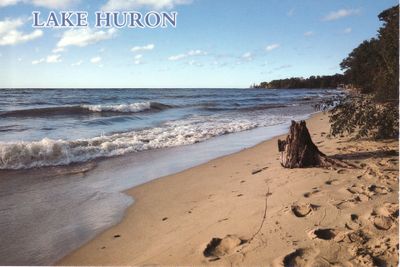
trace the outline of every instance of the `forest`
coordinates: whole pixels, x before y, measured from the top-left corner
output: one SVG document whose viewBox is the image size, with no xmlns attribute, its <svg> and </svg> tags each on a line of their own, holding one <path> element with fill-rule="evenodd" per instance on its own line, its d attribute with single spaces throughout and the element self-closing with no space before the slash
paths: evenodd
<svg viewBox="0 0 400 267">
<path fill-rule="evenodd" d="M 251 86 L 255 88 L 273 88 L 280 89 L 309 88 L 347 88 L 345 96 L 339 96 L 321 104 L 321 108 L 330 112 L 331 132 L 333 136 L 341 134 L 355 134 L 356 138 L 368 137 L 381 138 L 398 138 L 399 132 L 399 4 L 383 11 L 378 15 L 378 19 L 382 22 L 382 26 L 378 29 L 376 37 L 363 41 L 359 46 L 352 50 L 349 54 L 340 64 L 343 74 L 337 74 L 329 76 L 312 76 L 306 79 L 302 78 L 290 78 L 265 82 Z"/>
<path fill-rule="evenodd" d="M 378 16 L 379 20 L 382 21 L 382 25 L 378 30 L 376 37 L 364 41 L 349 54 L 340 64 L 347 82 L 351 84 L 354 89 L 349 92 L 346 96 L 332 102 L 334 107 L 330 110 L 331 131 L 333 135 L 344 134 L 355 134 L 358 138 L 371 136 L 377 138 L 398 138 L 399 132 L 399 4 L 382 12 Z"/>
<path fill-rule="evenodd" d="M 346 83 L 345 76 L 342 74 L 334 74 L 336 75 L 314 76 L 310 76 L 309 78 L 297 77 L 275 80 L 268 82 L 262 82 L 258 85 L 253 85 L 252 88 L 256 88 L 279 89 L 288 89 L 309 88 L 314 89 L 323 88 L 327 88 L 331 89 L 341 87 Z"/>
</svg>

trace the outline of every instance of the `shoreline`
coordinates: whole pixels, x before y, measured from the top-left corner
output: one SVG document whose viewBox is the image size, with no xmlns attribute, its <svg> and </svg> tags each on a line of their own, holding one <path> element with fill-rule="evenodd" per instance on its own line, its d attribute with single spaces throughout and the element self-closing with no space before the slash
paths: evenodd
<svg viewBox="0 0 400 267">
<path fill-rule="evenodd" d="M 9 241 L 7 247 L 3 247 L 0 251 L 0 256 L 8 260 L 2 263 L 22 265 L 50 265 L 94 238 L 105 230 L 119 223 L 124 214 L 127 207 L 133 202 L 133 198 L 123 192 L 133 187 L 161 177 L 177 173 L 220 157 L 234 153 L 286 132 L 289 124 L 285 123 L 267 127 L 260 127 L 252 130 L 221 136 L 188 146 L 181 146 L 164 149 L 152 150 L 76 165 L 49 167 L 32 170 L 22 170 L 0 171 L 0 180 L 2 201 L 0 207 L 3 211 L 0 222 L 8 226 L 5 230 L 4 238 Z M 29 208 L 35 211 L 35 215 L 24 209 L 6 209 L 11 205 L 24 206 L 27 202 L 31 203 Z M 21 229 L 14 227 L 13 219 L 27 226 Z M 42 199 L 53 199 L 51 206 L 45 205 Z M 46 242 L 36 243 L 36 240 L 52 240 Z M 52 249 L 48 247 L 47 242 L 52 242 Z M 19 192 L 13 193 L 17 187 Z"/>
<path fill-rule="evenodd" d="M 146 187 L 160 180 L 172 177 L 199 167 L 210 164 L 214 161 L 223 159 L 240 153 L 249 149 L 252 149 L 265 143 L 274 141 L 276 144 L 276 140 L 280 138 L 285 138 L 286 134 L 277 134 L 274 132 L 278 130 L 272 130 L 272 133 L 263 140 L 249 147 L 243 148 L 237 151 L 233 152 L 228 152 L 228 154 L 219 155 L 205 162 L 190 166 L 179 171 L 148 180 L 121 191 L 120 192 L 128 196 L 133 200 L 131 205 L 124 210 L 122 218 L 119 222 L 108 228 L 98 234 L 93 238 L 55 262 L 55 265 L 64 265 L 62 262 L 67 258 L 73 254 L 78 251 L 83 247 L 92 242 L 102 235 L 106 232 L 121 224 L 125 219 L 129 211 L 134 207 L 138 200 L 136 196 L 134 191 L 142 187 Z M 306 122 L 323 113 L 321 112 L 316 112 L 311 114 L 303 118 Z M 283 127 L 289 127 L 289 125 L 281 124 L 283 125 L 275 125 L 279 128 Z M 247 131 L 244 132 L 231 134 L 231 136 L 241 134 L 246 134 Z M 125 156 L 121 160 L 125 161 L 129 160 L 129 157 Z M 114 158 L 113 161 L 118 160 L 118 158 Z M 254 131 L 255 129 L 249 130 Z M 276 126 L 271 126 L 273 128 Z M 209 142 L 210 140 L 205 141 Z M 99 166 L 93 167 L 95 168 Z"/>
<path fill-rule="evenodd" d="M 374 227 L 367 223 L 375 215 L 371 215 L 376 208 L 371 204 L 397 203 L 398 189 L 394 188 L 385 194 L 377 193 L 367 201 L 353 202 L 349 200 L 354 194 L 345 189 L 355 183 L 354 179 L 366 170 L 328 170 L 320 168 L 298 169 L 289 170 L 280 168 L 276 140 L 284 136 L 278 136 L 263 142 L 253 147 L 225 156 L 220 157 L 178 173 L 159 178 L 124 191 L 134 199 L 134 204 L 127 209 L 121 222 L 103 232 L 56 263 L 60 265 L 136 265 L 153 264 L 172 265 L 215 264 L 219 265 L 275 263 L 279 264 L 292 253 L 299 249 L 310 252 L 304 255 L 315 261 L 321 258 L 320 254 L 327 258 L 342 245 L 340 241 L 333 241 L 339 236 L 346 236 L 350 230 L 345 227 L 351 214 L 368 210 L 369 214 L 357 215 L 369 234 L 381 238 Z M 319 112 L 306 121 L 313 140 L 320 149 L 330 155 L 344 151 L 343 144 L 347 145 L 351 142 L 343 138 L 329 139 L 325 137 L 329 129 L 326 115 Z M 235 243 L 234 240 L 250 240 L 260 223 L 265 206 L 266 192 L 270 192 L 265 220 L 259 232 L 250 242 L 226 248 L 225 254 L 218 257 L 205 257 L 203 252 L 212 238 L 223 238 L 228 235 L 236 237 L 226 243 Z M 309 237 L 309 232 L 318 227 L 329 227 L 335 231 L 333 240 L 321 240 Z M 339 260 L 346 261 L 351 257 L 360 260 L 358 256 L 346 251 L 340 254 Z M 394 222 L 384 234 L 395 233 L 398 228 L 398 222 Z M 312 208 L 305 216 L 297 216 L 304 205 Z M 395 262 L 397 256 L 384 254 L 381 258 L 386 261 Z M 397 234 L 393 234 L 389 247 L 398 244 Z M 365 141 L 371 147 L 377 146 L 380 142 Z M 363 162 L 369 159 L 357 158 L 357 163 Z M 397 148 L 394 140 L 389 146 Z M 301 257 L 293 254 L 291 260 Z M 330 254 L 328 246 L 333 246 Z M 375 182 L 377 188 L 383 188 Z M 349 247 L 355 244 L 344 244 Z M 349 147 L 355 147 L 354 142 Z M 321 194 L 324 190 L 329 193 Z"/>
</svg>

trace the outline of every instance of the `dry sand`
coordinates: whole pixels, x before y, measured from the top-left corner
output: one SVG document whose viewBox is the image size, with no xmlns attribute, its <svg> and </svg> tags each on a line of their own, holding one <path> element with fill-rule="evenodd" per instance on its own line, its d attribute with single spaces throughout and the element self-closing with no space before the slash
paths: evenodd
<svg viewBox="0 0 400 267">
<path fill-rule="evenodd" d="M 357 165 L 359 169 L 325 168 L 284 169 L 279 164 L 276 138 L 237 153 L 213 160 L 203 165 L 132 188 L 127 193 L 134 197 L 135 202 L 128 210 L 122 222 L 103 233 L 57 263 L 61 265 L 214 265 L 301 266 L 368 266 L 379 265 L 398 266 L 398 142 L 394 140 L 385 142 L 363 141 L 355 142 L 346 137 L 333 139 L 327 138 L 329 127 L 327 115 L 316 114 L 307 124 L 313 139 L 321 151 L 329 155 L 339 155 L 347 161 Z"/>
</svg>

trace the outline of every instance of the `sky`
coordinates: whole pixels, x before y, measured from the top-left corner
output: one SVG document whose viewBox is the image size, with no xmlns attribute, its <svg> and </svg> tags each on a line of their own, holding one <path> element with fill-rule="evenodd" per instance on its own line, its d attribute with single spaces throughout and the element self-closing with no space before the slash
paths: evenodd
<svg viewBox="0 0 400 267">
<path fill-rule="evenodd" d="M 255 83 L 290 77 L 303 77 L 341 73 L 339 63 L 363 40 L 374 37 L 381 23 L 376 16 L 383 10 L 397 4 L 395 0 L 302 0 L 94 0 L 0 0 L 0 88 L 246 88 Z M 94 12 L 102 10 L 147 12 L 152 11 L 178 12 L 176 28 L 94 28 Z M 86 11 L 89 15 L 89 27 L 61 29 L 51 28 L 38 29 L 32 27 L 32 15 L 33 11 L 40 11 L 43 19 L 52 11 Z"/>
</svg>

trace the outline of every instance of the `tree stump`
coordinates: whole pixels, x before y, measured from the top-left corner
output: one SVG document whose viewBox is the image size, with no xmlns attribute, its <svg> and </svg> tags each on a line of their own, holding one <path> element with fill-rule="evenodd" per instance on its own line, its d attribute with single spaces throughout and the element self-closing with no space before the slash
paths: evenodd
<svg viewBox="0 0 400 267">
<path fill-rule="evenodd" d="M 306 126 L 306 122 L 302 121 L 299 123 L 292 121 L 290 128 L 289 134 L 285 140 L 278 140 L 278 147 L 280 154 L 281 152 L 280 159 L 281 165 L 286 168 L 291 168 L 320 167 L 327 167 L 329 159 L 321 152 L 313 142 Z"/>
</svg>

